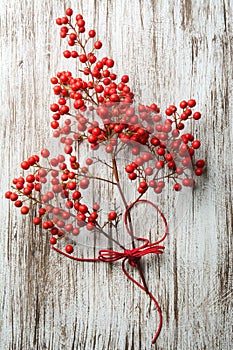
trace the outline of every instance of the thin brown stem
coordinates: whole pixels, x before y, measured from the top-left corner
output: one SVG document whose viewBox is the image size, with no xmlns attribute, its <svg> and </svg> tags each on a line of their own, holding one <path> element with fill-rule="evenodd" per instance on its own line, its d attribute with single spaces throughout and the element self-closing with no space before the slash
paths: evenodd
<svg viewBox="0 0 233 350">
<path fill-rule="evenodd" d="M 82 176 L 90 179 L 94 179 L 99 180 L 105 182 L 111 183 L 113 185 L 117 185 L 117 183 L 107 179 L 95 176 L 81 175 Z"/>
<path fill-rule="evenodd" d="M 126 199 L 123 192 L 120 184 L 118 170 L 115 157 L 113 155 L 112 159 L 113 169 L 113 173 L 117 183 L 117 186 L 126 209 L 127 211 L 128 205 Z M 140 261 L 139 259 L 136 263 L 137 268 L 139 273 L 142 280 L 143 285 L 145 289 L 146 294 L 150 295 L 150 293 L 148 289 L 147 283 L 146 283 L 142 268 Z M 133 249 L 135 249 L 135 245 L 133 231 L 131 216 L 129 211 L 128 212 L 129 225 L 130 229 L 131 242 Z M 142 196 L 140 195 L 136 201 L 133 203 L 136 203 L 139 199 Z"/>
</svg>

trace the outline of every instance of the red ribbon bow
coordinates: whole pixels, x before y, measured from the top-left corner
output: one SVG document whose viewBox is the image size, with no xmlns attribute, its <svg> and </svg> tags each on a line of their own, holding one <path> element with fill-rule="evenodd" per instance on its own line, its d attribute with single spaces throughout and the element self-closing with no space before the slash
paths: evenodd
<svg viewBox="0 0 233 350">
<path fill-rule="evenodd" d="M 136 266 L 136 262 L 143 256 L 147 255 L 148 254 L 162 254 L 164 250 L 165 247 L 157 244 L 158 243 L 154 243 L 150 244 L 148 240 L 143 238 L 139 238 L 136 240 L 145 241 L 146 243 L 136 248 L 132 249 L 126 249 L 122 252 L 120 252 L 112 250 L 101 250 L 100 249 L 98 258 L 99 260 L 104 262 L 108 262 L 108 263 L 117 261 L 121 259 L 128 259 L 129 264 L 134 267 Z"/>
</svg>

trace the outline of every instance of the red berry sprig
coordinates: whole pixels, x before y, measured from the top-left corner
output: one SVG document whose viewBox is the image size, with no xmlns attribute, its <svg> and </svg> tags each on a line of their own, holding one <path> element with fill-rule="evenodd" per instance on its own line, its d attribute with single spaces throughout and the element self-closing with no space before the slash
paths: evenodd
<svg viewBox="0 0 233 350">
<path fill-rule="evenodd" d="M 60 27 L 60 37 L 66 39 L 69 46 L 74 48 L 63 52 L 64 58 L 76 58 L 82 67 L 79 71 L 82 77 L 76 77 L 69 71 L 58 72 L 51 80 L 56 101 L 50 105 L 50 110 L 53 114 L 50 125 L 54 132 L 53 136 L 63 145 L 63 153 L 51 158 L 50 151 L 46 148 L 42 149 L 40 155 L 33 155 L 21 163 L 22 175 L 13 179 L 11 190 L 5 193 L 5 197 L 14 203 L 23 216 L 36 211 L 33 221 L 34 225 L 40 225 L 48 232 L 50 244 L 55 251 L 73 260 L 95 262 L 99 261 L 112 262 L 122 259 L 122 268 L 125 275 L 146 293 L 155 304 L 160 316 L 159 326 L 153 340 L 153 344 L 158 337 L 162 326 L 162 314 L 158 303 L 148 288 L 140 263 L 141 257 L 147 254 L 162 254 L 164 249 L 160 244 L 166 237 L 168 230 L 165 217 L 158 207 L 151 201 L 142 199 L 143 195 L 152 192 L 159 195 L 172 180 L 175 192 L 181 191 L 183 187 L 195 187 L 195 176 L 202 176 L 205 163 L 203 159 L 194 160 L 202 143 L 191 133 L 186 131 L 186 120 L 198 121 L 201 117 L 201 112 L 193 110 L 197 102 L 193 99 L 180 101 L 180 113 L 174 104 L 165 109 L 165 115 L 160 114 L 160 109 L 154 102 L 149 106 L 134 103 L 134 96 L 128 84 L 129 80 L 128 75 L 123 75 L 118 83 L 116 74 L 112 71 L 114 60 L 108 57 L 98 58 L 97 52 L 102 48 L 102 42 L 96 38 L 96 31 L 91 28 L 86 36 L 85 21 L 80 13 L 73 17 L 73 10 L 68 7 L 64 17 L 57 18 L 56 22 Z M 151 242 L 145 238 L 135 236 L 130 212 L 133 207 L 142 202 L 151 205 L 163 220 L 165 231 L 161 239 Z M 90 258 L 75 257 L 76 239 L 82 232 L 95 232 L 111 240 L 122 252 L 107 249 L 100 251 L 98 257 Z M 102 212 L 101 204 L 95 201 L 91 204 L 87 191 L 93 181 L 107 183 L 117 188 L 122 202 L 123 209 L 113 206 L 114 201 L 110 199 L 111 210 L 107 213 Z M 118 239 L 118 235 L 109 235 L 109 229 L 117 228 L 121 219 L 131 239 L 132 249 L 126 249 Z M 125 176 L 127 180 L 127 186 L 136 186 L 137 196 L 128 204 L 122 188 L 122 180 Z M 100 174 L 93 172 L 93 165 L 98 163 L 111 169 L 112 173 L 109 179 Z M 88 145 L 94 156 L 88 156 L 83 165 L 79 158 L 77 149 L 81 150 L 82 145 Z M 135 280 L 125 269 L 125 262 L 139 271 L 142 283 Z M 125 149 L 131 156 L 131 162 L 118 161 Z M 95 152 L 102 147 L 104 159 L 95 156 Z M 106 160 L 108 154 L 111 160 L 110 165 Z"/>
</svg>

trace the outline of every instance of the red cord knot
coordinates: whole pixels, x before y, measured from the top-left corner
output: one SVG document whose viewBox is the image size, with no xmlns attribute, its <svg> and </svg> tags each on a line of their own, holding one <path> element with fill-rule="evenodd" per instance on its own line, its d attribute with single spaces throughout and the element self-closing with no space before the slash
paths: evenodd
<svg viewBox="0 0 233 350">
<path fill-rule="evenodd" d="M 141 257 L 136 255 L 135 253 L 134 255 L 135 249 L 129 250 L 125 249 L 123 254 L 125 258 L 127 258 L 129 263 L 132 267 L 136 267 L 137 263 L 140 259 Z"/>
<path fill-rule="evenodd" d="M 157 244 L 155 243 L 150 244 L 148 239 L 142 238 L 141 238 L 137 240 L 140 240 L 146 242 L 142 245 L 136 248 L 132 249 L 126 249 L 122 252 L 118 252 L 113 250 L 100 250 L 99 253 L 98 259 L 101 261 L 110 263 L 113 262 L 117 261 L 121 259 L 127 259 L 129 263 L 132 267 L 135 267 L 140 258 L 148 254 L 162 254 L 164 250 L 165 247 Z"/>
</svg>

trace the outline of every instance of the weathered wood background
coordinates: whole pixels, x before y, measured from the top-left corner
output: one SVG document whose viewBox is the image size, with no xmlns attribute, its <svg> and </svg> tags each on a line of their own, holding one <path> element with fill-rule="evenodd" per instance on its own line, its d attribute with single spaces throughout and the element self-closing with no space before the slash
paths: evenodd
<svg viewBox="0 0 233 350">
<path fill-rule="evenodd" d="M 169 103 L 178 103 L 181 99 L 196 98 L 204 117 L 194 126 L 203 141 L 202 154 L 207 160 L 207 170 L 197 189 L 185 204 L 188 208 L 182 219 L 174 219 L 176 229 L 172 230 L 166 242 L 166 253 L 158 259 L 146 258 L 145 270 L 151 289 L 159 299 L 164 315 L 164 323 L 161 335 L 156 345 L 151 346 L 151 340 L 158 321 L 157 314 L 143 293 L 124 278 L 119 265 L 115 264 L 112 268 L 104 264 L 78 264 L 56 255 L 47 245 L 40 232 L 36 232 L 27 218 L 23 220 L 16 209 L 4 199 L 0 200 L 1 230 L 0 260 L 1 284 L 0 349 L 12 349 L 88 350 L 169 349 L 185 350 L 189 349 L 232 350 L 232 295 L 232 142 L 233 124 L 232 117 L 233 79 L 232 2 L 228 0 L 193 1 L 189 0 L 98 0 L 67 1 L 11 0 L 1 2 L 1 135 L 0 185 L 2 194 L 10 185 L 10 179 L 19 174 L 17 170 L 21 159 L 39 151 L 49 138 L 50 104 L 53 100 L 49 78 L 59 70 L 76 68 L 60 55 L 65 46 L 60 47 L 59 31 L 54 21 L 69 6 L 84 14 L 89 28 L 95 27 L 104 44 L 104 53 L 115 58 L 117 65 L 116 70 L 119 74 L 128 73 L 138 100 L 144 102 L 156 102 L 164 109 Z M 165 214 L 172 213 L 172 199 L 164 208 Z"/>
</svg>

